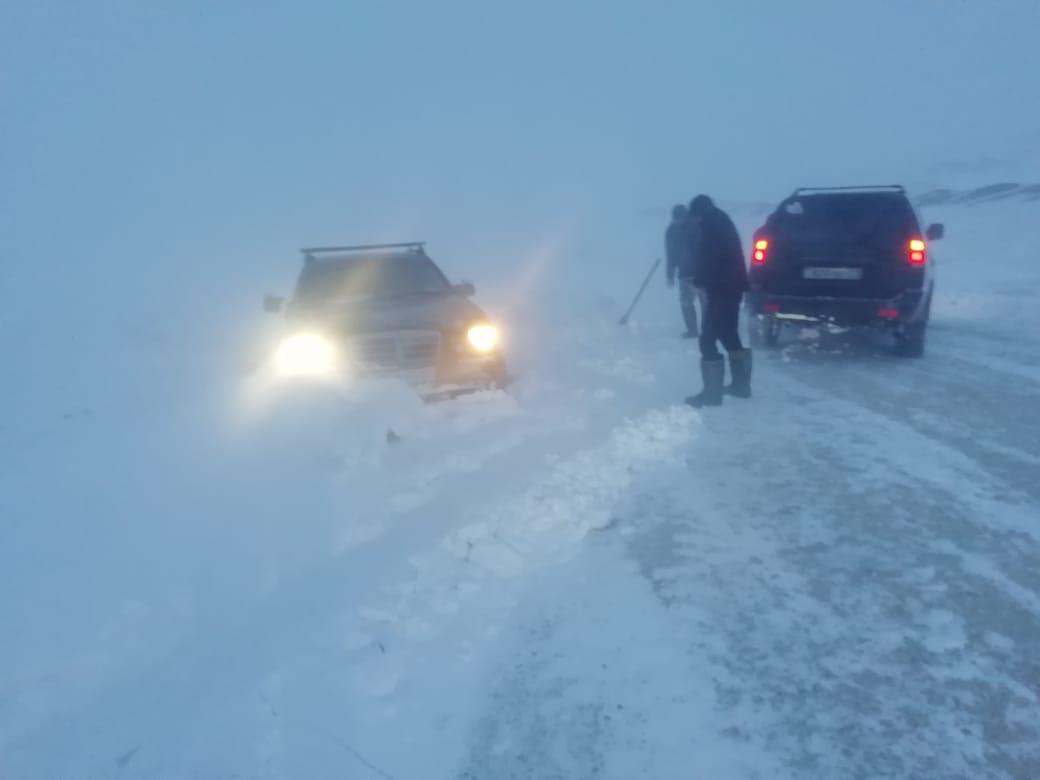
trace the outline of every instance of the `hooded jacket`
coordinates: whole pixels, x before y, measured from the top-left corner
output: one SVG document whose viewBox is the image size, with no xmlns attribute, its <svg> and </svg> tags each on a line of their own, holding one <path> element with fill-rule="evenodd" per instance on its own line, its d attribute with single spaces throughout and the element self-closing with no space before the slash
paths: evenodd
<svg viewBox="0 0 1040 780">
<path fill-rule="evenodd" d="M 688 215 L 684 213 L 680 216 L 673 214 L 673 219 L 667 228 L 665 236 L 666 268 L 667 279 L 673 279 L 677 276 L 681 279 L 692 278 L 695 271 L 695 256 L 697 247 L 699 243 L 697 222 Z"/>
<path fill-rule="evenodd" d="M 742 245 L 737 229 L 729 216 L 715 205 L 708 196 L 700 195 L 691 202 L 690 215 L 699 222 L 697 249 L 695 253 L 694 284 L 710 293 L 740 296 L 749 289 L 748 276 Z"/>
</svg>

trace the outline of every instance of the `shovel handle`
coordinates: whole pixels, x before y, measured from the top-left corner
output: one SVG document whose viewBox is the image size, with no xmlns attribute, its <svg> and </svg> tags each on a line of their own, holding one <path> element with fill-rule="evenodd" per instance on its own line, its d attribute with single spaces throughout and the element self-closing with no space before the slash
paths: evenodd
<svg viewBox="0 0 1040 780">
<path fill-rule="evenodd" d="M 645 291 L 657 269 L 661 263 L 661 258 L 657 258 L 652 265 L 630 306 L 618 323 L 622 326 L 626 325 L 632 313 Z"/>
</svg>

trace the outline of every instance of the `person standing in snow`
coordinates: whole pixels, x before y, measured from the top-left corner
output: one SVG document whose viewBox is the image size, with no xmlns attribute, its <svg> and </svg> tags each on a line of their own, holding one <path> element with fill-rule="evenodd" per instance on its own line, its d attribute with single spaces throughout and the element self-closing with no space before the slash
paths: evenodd
<svg viewBox="0 0 1040 780">
<path fill-rule="evenodd" d="M 700 339 L 701 365 L 703 388 L 700 393 L 685 400 L 695 408 L 722 405 L 724 392 L 740 398 L 751 398 L 751 351 L 743 347 L 738 333 L 740 304 L 744 294 L 749 288 L 747 270 L 739 234 L 731 218 L 706 195 L 699 195 L 690 203 L 689 216 L 697 221 L 698 228 L 694 252 L 693 284 L 706 294 Z M 725 364 L 716 342 L 721 342 L 728 354 L 732 383 L 724 388 Z"/>
<path fill-rule="evenodd" d="M 686 205 L 679 204 L 672 208 L 672 220 L 666 230 L 665 239 L 666 263 L 666 280 L 669 288 L 674 287 L 677 276 L 679 281 L 679 295 L 682 314 L 686 329 L 683 338 L 697 338 L 699 331 L 696 303 L 697 291 L 693 283 L 694 252 L 696 247 L 697 223 L 689 215 Z"/>
</svg>

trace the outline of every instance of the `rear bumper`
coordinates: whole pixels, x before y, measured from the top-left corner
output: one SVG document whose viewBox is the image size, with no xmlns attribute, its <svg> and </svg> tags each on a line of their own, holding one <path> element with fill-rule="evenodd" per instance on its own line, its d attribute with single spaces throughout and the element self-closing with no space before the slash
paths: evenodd
<svg viewBox="0 0 1040 780">
<path fill-rule="evenodd" d="M 771 294 L 761 290 L 752 290 L 748 297 L 748 309 L 751 314 L 771 316 L 795 323 L 801 322 L 812 323 L 824 322 L 842 326 L 889 325 L 900 325 L 916 320 L 922 311 L 925 294 L 923 290 L 911 290 L 892 298 L 879 299 L 788 296 Z"/>
</svg>

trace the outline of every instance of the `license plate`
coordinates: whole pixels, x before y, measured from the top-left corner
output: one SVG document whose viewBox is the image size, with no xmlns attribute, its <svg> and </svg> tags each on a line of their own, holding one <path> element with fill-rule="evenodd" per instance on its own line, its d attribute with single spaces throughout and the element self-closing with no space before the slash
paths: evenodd
<svg viewBox="0 0 1040 780">
<path fill-rule="evenodd" d="M 863 275 L 863 270 L 859 268 L 825 267 L 808 267 L 803 269 L 803 278 L 815 280 L 861 280 Z"/>
</svg>

